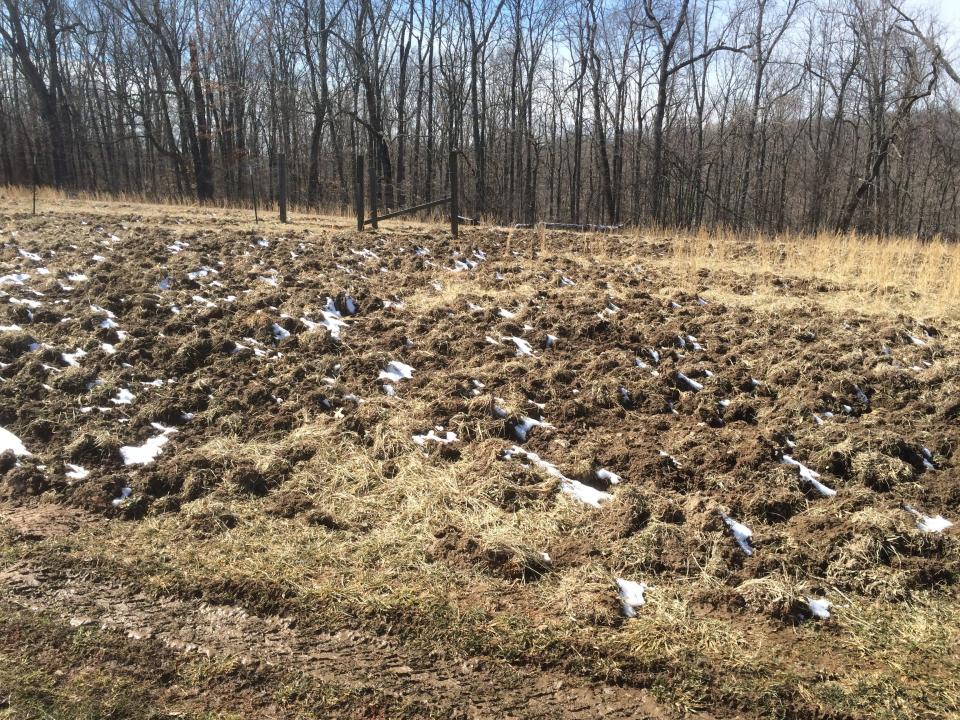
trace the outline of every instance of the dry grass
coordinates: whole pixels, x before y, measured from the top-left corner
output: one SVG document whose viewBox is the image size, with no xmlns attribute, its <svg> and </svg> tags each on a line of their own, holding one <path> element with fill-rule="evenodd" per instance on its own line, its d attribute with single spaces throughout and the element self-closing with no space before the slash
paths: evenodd
<svg viewBox="0 0 960 720">
<path fill-rule="evenodd" d="M 826 233 L 810 236 L 792 234 L 773 236 L 757 235 L 752 237 L 721 231 L 678 234 L 670 243 L 671 257 L 693 272 L 702 268 L 745 273 L 771 273 L 778 276 L 840 283 L 840 292 L 852 290 L 865 300 L 860 306 L 867 311 L 886 311 L 890 306 L 916 309 L 921 316 L 956 316 L 960 310 L 960 247 L 941 238 L 928 241 L 902 237 L 886 238 Z"/>
</svg>

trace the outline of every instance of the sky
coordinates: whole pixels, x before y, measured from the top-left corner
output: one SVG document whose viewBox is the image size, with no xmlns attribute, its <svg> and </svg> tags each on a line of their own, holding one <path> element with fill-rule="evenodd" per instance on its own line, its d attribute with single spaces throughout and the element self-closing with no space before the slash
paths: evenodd
<svg viewBox="0 0 960 720">
<path fill-rule="evenodd" d="M 916 0 L 915 6 L 928 8 L 940 18 L 947 31 L 947 37 L 944 42 L 946 53 L 954 63 L 960 62 L 960 0 Z M 906 8 L 915 3 L 905 4 Z"/>
</svg>

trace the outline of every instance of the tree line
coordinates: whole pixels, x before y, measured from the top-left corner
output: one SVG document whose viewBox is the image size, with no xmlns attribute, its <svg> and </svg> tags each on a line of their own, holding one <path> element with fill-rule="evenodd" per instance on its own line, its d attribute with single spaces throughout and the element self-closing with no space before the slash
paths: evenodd
<svg viewBox="0 0 960 720">
<path fill-rule="evenodd" d="M 291 202 L 319 209 L 350 205 L 356 155 L 373 162 L 383 209 L 435 199 L 448 191 L 448 150 L 460 152 L 460 206 L 472 215 L 500 222 L 642 223 L 684 227 L 719 226 L 770 232 L 831 230 L 955 237 L 960 233 L 960 82 L 944 51 L 936 18 L 921 18 L 890 0 L 168 0 L 0 0 L 0 184 L 48 184 L 65 189 L 232 203 L 247 202 L 255 190 L 268 199 L 275 196 L 278 158 L 286 155 Z"/>
</svg>

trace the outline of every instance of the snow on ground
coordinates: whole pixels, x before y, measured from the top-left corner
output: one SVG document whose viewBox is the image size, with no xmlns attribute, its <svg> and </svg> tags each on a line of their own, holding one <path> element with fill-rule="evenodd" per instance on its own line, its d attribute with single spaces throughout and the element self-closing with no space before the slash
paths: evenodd
<svg viewBox="0 0 960 720">
<path fill-rule="evenodd" d="M 174 428 L 165 426 L 159 423 L 150 423 L 154 429 L 160 431 L 158 435 L 148 438 L 141 446 L 122 446 L 119 451 L 126 465 L 146 465 L 152 463 L 161 452 L 163 447 L 168 443 L 171 435 L 178 431 Z"/>
<path fill-rule="evenodd" d="M 30 456 L 31 454 L 26 448 L 20 439 L 11 432 L 0 426 L 0 453 L 7 451 L 12 451 L 14 455 L 21 456 Z"/>
</svg>

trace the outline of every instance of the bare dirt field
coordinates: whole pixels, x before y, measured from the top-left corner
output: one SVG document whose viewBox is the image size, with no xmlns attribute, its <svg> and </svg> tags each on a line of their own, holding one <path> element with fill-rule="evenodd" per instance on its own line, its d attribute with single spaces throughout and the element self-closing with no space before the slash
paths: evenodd
<svg viewBox="0 0 960 720">
<path fill-rule="evenodd" d="M 0 196 L 0 717 L 937 718 L 960 716 L 960 536 L 960 375 L 960 252 L 947 244 L 841 238 L 745 238 L 634 232 L 609 236 L 466 227 L 457 242 L 440 226 L 397 221 L 357 234 L 348 218 L 293 218 L 293 224 L 260 223 L 239 211 L 43 198 L 34 218 L 24 197 Z"/>
</svg>

